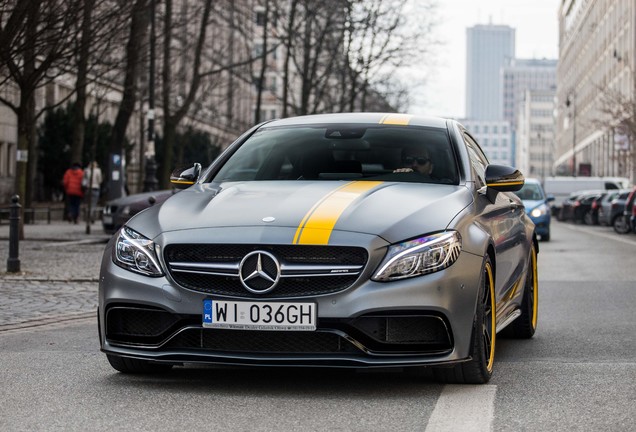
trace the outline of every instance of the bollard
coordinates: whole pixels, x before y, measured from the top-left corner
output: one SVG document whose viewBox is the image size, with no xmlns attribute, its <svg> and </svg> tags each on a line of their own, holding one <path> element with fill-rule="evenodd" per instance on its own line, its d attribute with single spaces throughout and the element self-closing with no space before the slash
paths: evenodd
<svg viewBox="0 0 636 432">
<path fill-rule="evenodd" d="M 9 222 L 10 223 L 9 244 L 9 256 L 7 262 L 7 272 L 20 272 L 19 247 L 19 232 L 20 212 L 19 195 L 14 195 L 11 199 Z"/>
</svg>

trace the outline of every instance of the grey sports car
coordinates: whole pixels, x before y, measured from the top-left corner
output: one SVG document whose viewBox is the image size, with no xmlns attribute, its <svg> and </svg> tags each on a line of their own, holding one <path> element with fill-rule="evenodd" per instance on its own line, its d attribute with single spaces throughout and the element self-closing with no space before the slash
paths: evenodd
<svg viewBox="0 0 636 432">
<path fill-rule="evenodd" d="M 209 363 L 238 365 L 423 368 L 442 382 L 487 383 L 493 372 L 496 334 L 532 338 L 537 325 L 538 290 L 537 269 L 538 244 L 533 225 L 515 192 L 525 183 L 522 174 L 511 166 L 491 165 L 474 139 L 457 121 L 398 114 L 358 113 L 307 116 L 267 122 L 253 128 L 233 142 L 205 171 L 198 164 L 172 174 L 172 184 L 185 190 L 131 218 L 111 239 L 103 257 L 99 287 L 99 333 L 102 350 L 115 370 L 128 373 L 159 372 L 184 363 Z"/>
</svg>

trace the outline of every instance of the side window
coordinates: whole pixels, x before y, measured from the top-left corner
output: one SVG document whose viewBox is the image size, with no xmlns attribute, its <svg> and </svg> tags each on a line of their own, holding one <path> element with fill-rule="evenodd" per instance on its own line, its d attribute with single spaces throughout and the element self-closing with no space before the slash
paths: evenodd
<svg viewBox="0 0 636 432">
<path fill-rule="evenodd" d="M 464 132 L 464 139 L 466 143 L 472 165 L 478 177 L 478 180 L 481 182 L 480 187 L 486 185 L 485 178 L 485 173 L 488 163 L 487 159 L 476 142 L 471 136 Z"/>
</svg>

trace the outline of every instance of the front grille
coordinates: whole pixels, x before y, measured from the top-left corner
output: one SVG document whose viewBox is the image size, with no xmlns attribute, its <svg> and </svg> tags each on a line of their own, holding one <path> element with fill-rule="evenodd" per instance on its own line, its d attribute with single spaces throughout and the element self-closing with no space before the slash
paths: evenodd
<svg viewBox="0 0 636 432">
<path fill-rule="evenodd" d="M 257 250 L 267 252 L 275 256 L 281 265 L 281 279 L 272 291 L 258 295 L 263 298 L 275 298 L 298 297 L 327 294 L 341 291 L 351 286 L 358 278 L 367 261 L 367 252 L 364 248 L 335 246 L 273 245 L 257 245 L 177 244 L 166 246 L 164 255 L 170 274 L 179 285 L 190 289 L 211 294 L 238 297 L 253 297 L 254 293 L 248 291 L 242 284 L 239 278 L 239 265 L 246 255 Z"/>
<path fill-rule="evenodd" d="M 323 332 L 289 332 L 206 329 L 187 329 L 173 338 L 165 345 L 165 349 L 202 349 L 222 352 L 270 354 L 316 354 L 358 352 L 356 348 L 345 339 L 333 333 Z"/>
</svg>

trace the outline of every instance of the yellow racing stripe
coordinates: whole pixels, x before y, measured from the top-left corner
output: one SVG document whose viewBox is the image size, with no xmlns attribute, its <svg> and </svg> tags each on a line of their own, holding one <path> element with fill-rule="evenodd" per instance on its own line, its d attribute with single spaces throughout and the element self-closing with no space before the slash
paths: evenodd
<svg viewBox="0 0 636 432">
<path fill-rule="evenodd" d="M 315 204 L 303 218 L 295 234 L 293 244 L 303 244 L 324 245 L 328 244 L 330 236 L 337 221 L 344 211 L 359 197 L 382 183 L 381 181 L 354 181 L 337 188 L 329 193 Z"/>
<path fill-rule="evenodd" d="M 400 114 L 389 114 L 384 116 L 380 119 L 379 124 L 392 125 L 408 125 L 413 116 L 414 115 Z"/>
</svg>

